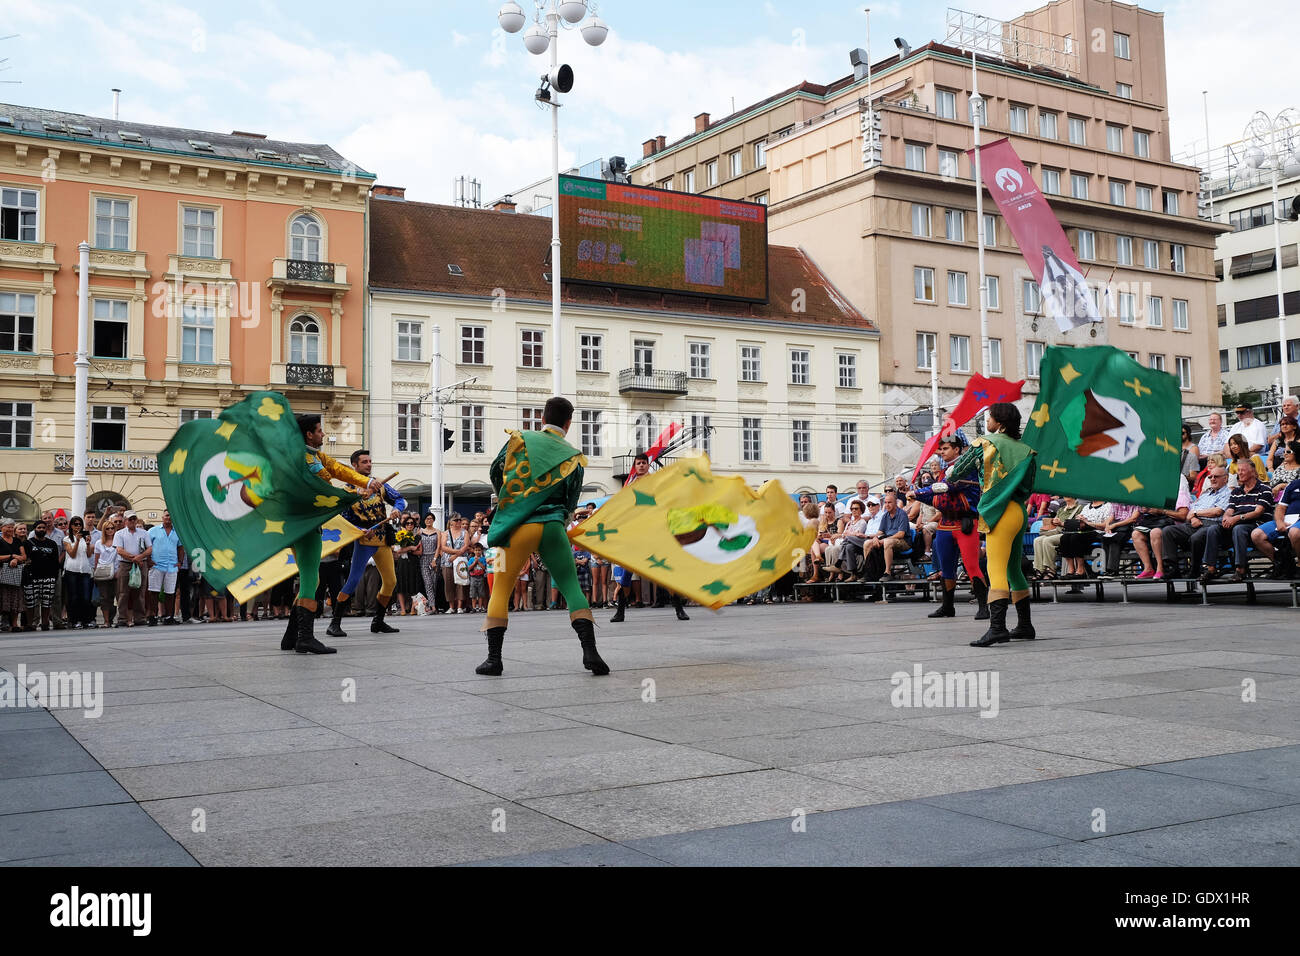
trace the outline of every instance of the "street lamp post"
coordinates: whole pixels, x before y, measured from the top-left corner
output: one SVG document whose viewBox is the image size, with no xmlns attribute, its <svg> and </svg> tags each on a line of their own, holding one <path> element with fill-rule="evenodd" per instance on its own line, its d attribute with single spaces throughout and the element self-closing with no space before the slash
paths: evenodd
<svg viewBox="0 0 1300 956">
<path fill-rule="evenodd" d="M 550 71 L 543 76 L 536 100 L 552 107 L 552 229 L 551 250 L 553 394 L 562 395 L 561 300 L 561 244 L 558 219 L 559 185 L 558 92 L 567 93 L 572 85 L 572 71 L 566 66 L 560 66 L 558 58 L 558 43 L 562 24 L 577 25 L 591 12 L 591 16 L 581 28 L 583 39 L 589 46 L 600 46 L 606 38 L 609 29 L 594 11 L 594 5 L 588 0 L 536 0 L 536 22 L 523 34 L 524 45 L 530 53 L 538 56 L 550 50 Z M 508 0 L 499 10 L 498 21 L 504 33 L 518 33 L 527 21 L 523 11 L 514 0 Z"/>
<path fill-rule="evenodd" d="M 1278 182 L 1282 170 L 1300 163 L 1296 140 L 1300 127 L 1300 111 L 1289 107 L 1272 118 L 1262 111 L 1257 112 L 1247 126 L 1245 137 L 1251 144 L 1244 157 L 1245 164 L 1252 169 L 1259 169 L 1267 165 L 1271 170 L 1272 200 L 1275 247 L 1275 265 L 1282 395 L 1289 395 L 1288 357 L 1285 308 L 1282 276 L 1281 235 L 1278 214 Z"/>
</svg>

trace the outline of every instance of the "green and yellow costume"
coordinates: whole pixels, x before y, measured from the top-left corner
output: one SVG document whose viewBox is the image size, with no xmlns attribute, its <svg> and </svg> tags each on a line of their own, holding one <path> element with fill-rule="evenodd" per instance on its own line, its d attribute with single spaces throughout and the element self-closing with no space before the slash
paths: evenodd
<svg viewBox="0 0 1300 956">
<path fill-rule="evenodd" d="M 989 579 L 988 601 L 1010 598 L 1014 602 L 1028 594 L 1028 585 L 1023 573 L 1021 543 L 1027 527 L 1025 504 L 1033 491 L 1036 452 L 1025 443 L 999 432 L 994 432 L 973 441 L 970 448 L 950 466 L 950 474 L 961 474 L 972 468 L 977 469 L 982 491 L 979 501 L 979 531 L 984 532 Z"/>
</svg>

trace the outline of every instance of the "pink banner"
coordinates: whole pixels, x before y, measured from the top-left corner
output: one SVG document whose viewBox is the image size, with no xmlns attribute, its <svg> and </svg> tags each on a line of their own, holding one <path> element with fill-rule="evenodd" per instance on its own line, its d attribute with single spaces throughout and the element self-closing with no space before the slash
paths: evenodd
<svg viewBox="0 0 1300 956">
<path fill-rule="evenodd" d="M 1038 187 L 1006 137 L 980 148 L 983 180 L 1008 226 L 1041 291 L 1043 313 L 1055 320 L 1062 331 L 1101 320 L 1073 251 L 1061 226 Z"/>
</svg>

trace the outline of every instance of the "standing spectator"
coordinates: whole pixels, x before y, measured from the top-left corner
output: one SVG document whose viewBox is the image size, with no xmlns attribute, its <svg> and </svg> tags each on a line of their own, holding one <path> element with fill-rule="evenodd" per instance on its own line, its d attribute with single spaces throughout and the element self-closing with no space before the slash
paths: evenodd
<svg viewBox="0 0 1300 956">
<path fill-rule="evenodd" d="M 1218 412 L 1209 414 L 1207 430 L 1198 439 L 1198 448 L 1202 457 L 1203 465 L 1208 464 L 1208 457 L 1217 453 L 1221 454 L 1225 452 L 1228 433 L 1223 427 L 1223 418 Z"/>
<path fill-rule="evenodd" d="M 134 511 L 127 511 L 125 515 L 125 526 L 115 533 L 113 541 L 119 557 L 117 586 L 118 602 L 118 624 L 133 628 L 135 615 L 138 608 L 143 614 L 142 595 L 146 584 L 145 575 L 148 560 L 151 552 L 148 535 L 139 527 L 138 517 Z M 136 570 L 137 584 L 131 586 L 132 569 Z"/>
<path fill-rule="evenodd" d="M 1287 416 L 1280 419 L 1278 425 L 1278 431 L 1270 440 L 1270 444 L 1264 461 L 1271 472 L 1282 466 L 1288 444 L 1300 438 L 1300 427 L 1296 418 Z M 1281 483 L 1274 478 L 1271 483 L 1275 485 Z"/>
<path fill-rule="evenodd" d="M 843 501 L 838 500 L 838 493 L 837 486 L 829 483 L 826 487 L 826 496 L 825 503 L 832 506 L 835 510 L 837 516 L 841 516 L 847 513 L 847 503 Z"/>
<path fill-rule="evenodd" d="M 0 613 L 3 617 L 7 631 L 19 631 L 18 616 L 23 609 L 23 601 L 21 584 L 23 567 L 27 560 L 24 541 L 15 536 L 16 525 L 12 519 L 4 519 L 0 524 L 0 565 L 10 579 L 17 579 L 10 582 L 0 581 Z"/>
<path fill-rule="evenodd" d="M 93 546 L 90 532 L 86 530 L 82 517 L 72 517 L 69 522 L 69 528 L 63 544 L 63 584 L 69 625 L 75 629 L 94 627 L 94 607 L 91 600 L 92 590 Z"/>
<path fill-rule="evenodd" d="M 62 584 L 64 554 L 63 545 L 67 536 L 69 520 L 64 509 L 58 509 L 47 522 L 47 535 L 58 547 L 59 566 L 56 572 L 55 591 L 52 602 L 52 625 L 55 630 L 64 629 L 65 622 L 64 590 Z"/>
<path fill-rule="evenodd" d="M 1238 419 L 1228 433 L 1229 438 L 1235 434 L 1241 434 L 1246 440 L 1249 454 L 1257 454 L 1263 450 L 1266 442 L 1267 435 L 1265 425 L 1255 417 L 1251 406 L 1244 403 L 1237 406 L 1236 411 Z"/>
<path fill-rule="evenodd" d="M 1192 477 L 1200 470 L 1200 449 L 1192 437 L 1191 426 L 1187 423 L 1183 423 L 1181 427 L 1182 437 L 1182 448 L 1180 460 L 1180 473 L 1185 476 Z"/>
<path fill-rule="evenodd" d="M 424 526 L 420 533 L 421 541 L 419 554 L 421 576 L 428 605 L 428 613 L 433 614 L 437 612 L 439 586 L 441 575 L 439 561 L 442 537 L 436 526 L 434 511 L 430 511 L 424 518 Z"/>
<path fill-rule="evenodd" d="M 1143 566 L 1142 572 L 1137 575 L 1137 579 L 1160 579 L 1164 578 L 1163 552 L 1159 545 L 1158 530 L 1179 523 L 1186 522 L 1192 499 L 1186 477 L 1180 475 L 1180 486 L 1174 509 L 1147 508 L 1141 511 L 1132 536 L 1134 547 Z"/>
<path fill-rule="evenodd" d="M 174 615 L 180 558 L 183 551 L 179 537 L 172 525 L 170 513 L 164 510 L 161 524 L 149 529 L 151 567 L 149 571 L 147 600 L 148 608 L 147 624 L 154 627 L 157 623 L 160 603 L 166 615 L 163 619 L 163 625 L 174 625 L 178 623 Z"/>
<path fill-rule="evenodd" d="M 36 613 L 39 608 L 40 628 L 43 632 L 50 630 L 52 604 L 60 565 L 61 547 L 47 534 L 47 522 L 42 519 L 35 522 L 33 534 L 25 545 L 28 560 L 25 573 L 24 588 L 25 601 L 29 617 L 28 630 L 33 630 Z"/>
<path fill-rule="evenodd" d="M 110 513 L 99 524 L 99 539 L 94 543 L 92 576 L 98 592 L 99 607 L 104 619 L 104 626 L 110 628 L 113 624 L 117 586 L 117 577 L 119 558 L 116 548 L 113 543 L 117 527 L 117 518 Z"/>
<path fill-rule="evenodd" d="M 416 517 L 407 515 L 403 518 L 401 528 L 398 532 L 394 549 L 396 580 L 396 594 L 400 615 L 407 616 L 413 612 L 414 606 L 412 599 L 421 589 L 419 558 L 421 539 L 416 530 Z M 408 608 L 408 601 L 412 602 Z"/>
<path fill-rule="evenodd" d="M 1238 487 L 1232 491 L 1227 508 L 1220 524 L 1211 526 L 1206 541 L 1205 569 L 1200 578 L 1202 584 L 1218 576 L 1218 552 L 1222 533 L 1231 532 L 1235 572 L 1231 581 L 1240 582 L 1247 580 L 1247 556 L 1251 543 L 1251 532 L 1265 520 L 1274 507 L 1274 498 L 1270 487 L 1258 478 L 1254 464 L 1248 459 L 1243 459 L 1238 466 Z"/>
<path fill-rule="evenodd" d="M 484 545 L 477 542 L 471 549 L 467 562 L 467 575 L 469 579 L 469 597 L 471 604 L 471 610 L 476 613 L 482 613 L 486 611 L 486 603 L 487 591 L 486 584 L 487 562 Z"/>
<path fill-rule="evenodd" d="M 465 596 L 461 587 L 456 581 L 454 570 L 455 559 L 465 554 L 468 548 L 468 534 L 464 520 L 458 513 L 453 513 L 447 521 L 447 530 L 443 532 L 440 559 L 445 594 L 449 607 L 449 613 L 465 613 Z"/>
<path fill-rule="evenodd" d="M 531 610 L 528 594 L 532 568 L 536 560 L 535 554 L 524 562 L 514 587 L 514 611 L 524 611 Z"/>
<path fill-rule="evenodd" d="M 1179 572 L 1178 549 L 1183 543 L 1190 546 L 1191 577 L 1198 576 L 1206 548 L 1206 541 L 1212 529 L 1217 529 L 1229 501 L 1231 492 L 1227 485 L 1228 475 L 1227 469 L 1221 465 L 1212 467 L 1206 479 L 1206 487 L 1189 506 L 1187 522 L 1154 529 L 1151 534 L 1151 546 L 1162 551 L 1166 577 L 1177 577 Z M 1217 547 L 1212 559 L 1217 565 Z"/>
</svg>

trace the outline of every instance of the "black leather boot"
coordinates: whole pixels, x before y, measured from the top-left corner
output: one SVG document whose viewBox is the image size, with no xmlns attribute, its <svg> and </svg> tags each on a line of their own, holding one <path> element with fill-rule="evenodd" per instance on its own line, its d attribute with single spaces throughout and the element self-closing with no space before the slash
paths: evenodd
<svg viewBox="0 0 1300 956">
<path fill-rule="evenodd" d="M 1025 596 L 1014 604 L 1018 616 L 1017 626 L 1009 633 L 1012 639 L 1034 640 L 1037 635 L 1031 621 L 1029 596 Z"/>
<path fill-rule="evenodd" d="M 347 635 L 341 626 L 341 622 L 346 613 L 346 606 L 348 602 L 341 601 L 336 597 L 333 603 L 331 621 L 329 626 L 326 630 L 326 634 L 332 637 L 346 637 Z"/>
<path fill-rule="evenodd" d="M 502 651 L 506 627 L 498 626 L 486 630 L 488 649 L 488 655 L 485 661 L 476 668 L 476 674 L 488 676 L 499 676 L 503 673 Z"/>
<path fill-rule="evenodd" d="M 314 615 L 299 607 L 297 617 L 298 628 L 295 649 L 296 653 L 330 654 L 336 653 L 336 649 L 327 646 L 318 641 L 314 636 Z"/>
<path fill-rule="evenodd" d="M 620 623 L 624 621 L 625 610 L 628 603 L 627 595 L 623 588 L 619 588 L 617 596 L 617 609 L 615 615 L 611 617 L 610 623 Z"/>
<path fill-rule="evenodd" d="M 280 646 L 280 650 L 290 651 L 294 650 L 297 642 L 297 631 L 298 627 L 297 620 L 301 607 L 295 603 L 291 608 L 291 612 L 289 616 L 288 621 Z"/>
<path fill-rule="evenodd" d="M 970 642 L 970 646 L 979 647 L 987 647 L 992 645 L 1009 641 L 1010 635 L 1005 626 L 1006 615 L 1010 602 L 1009 598 L 1002 598 L 989 603 L 990 620 L 991 624 L 989 629 L 983 637 L 976 641 Z"/>
<path fill-rule="evenodd" d="M 955 607 L 954 603 L 955 589 L 950 589 L 945 587 L 943 593 L 942 603 L 940 607 L 930 613 L 927 617 L 934 618 L 948 618 L 955 617 Z"/>
<path fill-rule="evenodd" d="M 989 619 L 988 602 L 987 604 L 988 587 L 987 582 L 981 578 L 973 578 L 971 581 L 972 590 L 976 597 L 978 602 L 978 608 L 973 620 L 985 620 Z"/>
<path fill-rule="evenodd" d="M 381 601 L 371 622 L 370 629 L 371 633 L 399 633 L 401 630 L 387 624 L 384 620 L 387 608 Z"/>
<path fill-rule="evenodd" d="M 685 621 L 691 620 L 684 610 L 684 598 L 679 594 L 674 593 L 672 599 L 673 606 L 678 620 Z"/>
<path fill-rule="evenodd" d="M 571 625 L 579 637 L 583 653 L 583 665 L 595 676 L 601 676 L 610 674 L 610 669 L 600 656 L 595 645 L 594 628 L 593 622 L 588 619 L 583 618 L 571 620 Z"/>
</svg>

